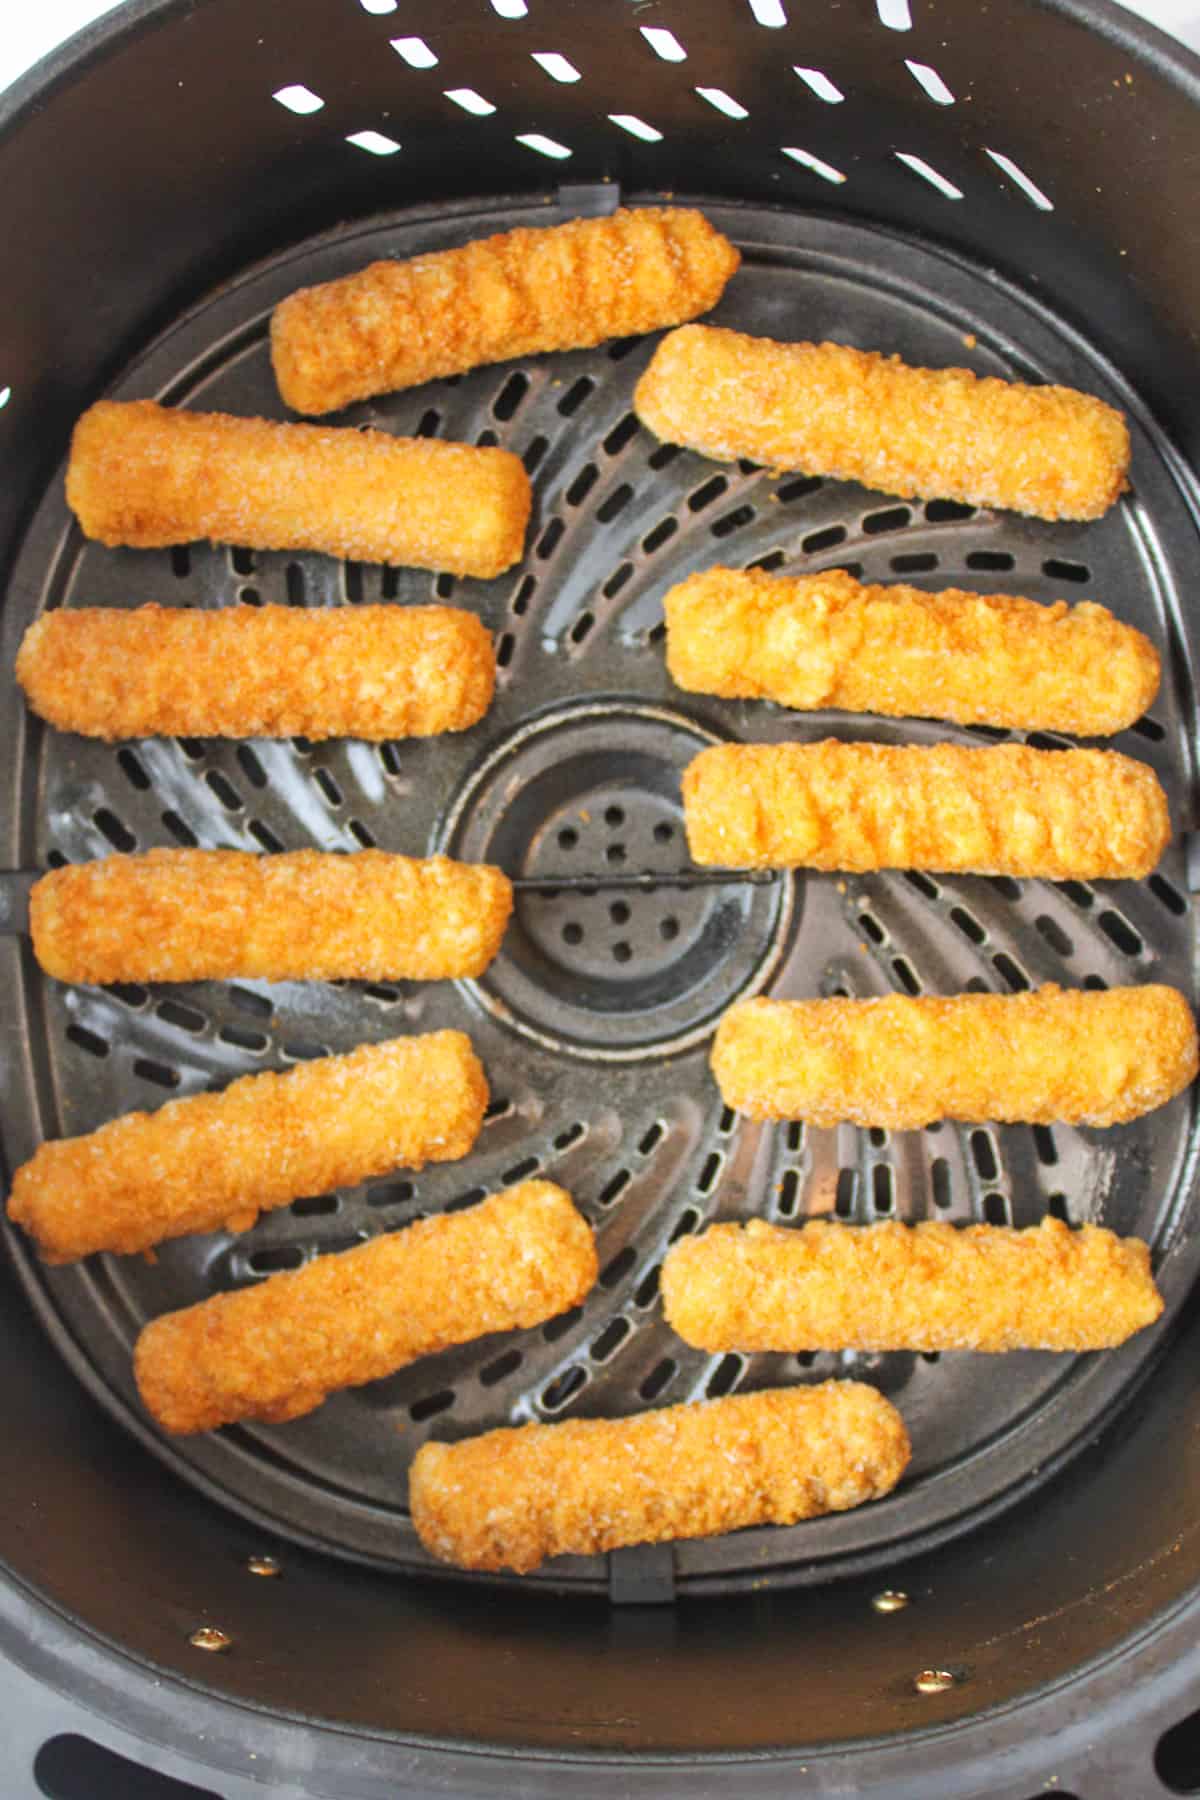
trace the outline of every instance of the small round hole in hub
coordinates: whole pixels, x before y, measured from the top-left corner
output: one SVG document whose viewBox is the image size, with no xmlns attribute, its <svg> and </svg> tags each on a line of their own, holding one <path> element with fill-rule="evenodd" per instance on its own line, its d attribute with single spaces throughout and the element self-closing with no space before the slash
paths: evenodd
<svg viewBox="0 0 1200 1800">
<path fill-rule="evenodd" d="M 668 917 L 660 921 L 659 928 L 660 937 L 667 942 L 672 941 L 678 937 L 680 928 L 677 920 L 673 917 Z"/>
<path fill-rule="evenodd" d="M 630 918 L 630 908 L 624 901 L 618 901 L 611 905 L 609 911 L 612 922 L 618 925 L 622 925 L 628 922 Z"/>
</svg>

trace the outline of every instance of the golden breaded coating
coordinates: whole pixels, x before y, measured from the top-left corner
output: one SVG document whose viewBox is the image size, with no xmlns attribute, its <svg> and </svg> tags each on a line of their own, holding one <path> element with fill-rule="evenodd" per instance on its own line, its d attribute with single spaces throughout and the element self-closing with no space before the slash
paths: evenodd
<svg viewBox="0 0 1200 1800">
<path fill-rule="evenodd" d="M 281 605 L 228 607 L 210 611 L 149 606 L 132 609 L 80 608 L 46 613 L 27 629 L 18 654 L 15 672 L 33 710 L 58 728 L 110 740 L 140 736 L 357 738 L 377 741 L 463 730 L 482 719 L 492 699 L 496 664 L 490 635 L 473 613 L 442 606 L 332 606 L 310 610 Z"/>
<path fill-rule="evenodd" d="M 1162 1105 L 1190 1083 L 1197 1073 L 1197 1035 L 1191 1009 L 1179 991 L 1160 985 L 1094 990 L 1064 990 L 1051 983 L 1031 992 L 784 1001 L 757 998 L 734 1006 L 721 1018 L 710 1062 L 726 1105 L 757 1119 L 797 1119 L 822 1128 L 844 1122 L 893 1130 L 918 1129 L 941 1119 L 1105 1126 L 1129 1121 Z"/>
<path fill-rule="evenodd" d="M 531 487 L 521 459 L 506 450 L 432 440 L 394 437 L 382 431 L 331 428 L 162 407 L 150 401 L 103 402 L 86 411 L 73 433 L 66 483 L 67 499 L 85 535 L 109 545 L 153 548 L 204 539 L 260 549 L 321 551 L 342 558 L 419 567 L 484 578 L 496 576 L 520 559 L 531 506 Z"/>
<path fill-rule="evenodd" d="M 299 1269 L 160 1317 L 144 1328 L 135 1346 L 134 1369 L 144 1406 L 172 1434 L 204 1431 L 245 1418 L 284 1421 L 313 1410 L 332 1392 L 388 1375 L 421 1357 L 496 1331 L 530 1328 L 580 1303 L 597 1279 L 597 1259 L 592 1231 L 563 1189 L 546 1181 L 528 1181 L 456 1214 L 433 1217 L 339 1254 L 322 1256 Z"/>
<path fill-rule="evenodd" d="M 985 596 L 955 589 L 930 594 L 904 585 L 865 586 L 841 569 L 795 579 L 747 569 L 714 568 L 688 578 L 665 594 L 667 667 L 680 688 L 732 698 L 771 699 L 796 710 L 836 709 L 1102 736 L 1126 728 L 1146 711 L 1159 689 L 1160 659 L 1149 639 L 1095 603 L 1041 605 L 1019 596 Z"/>
<path fill-rule="evenodd" d="M 323 1057 L 284 1072 L 241 1077 L 223 1091 L 168 1102 L 154 1113 L 128 1113 L 86 1136 L 45 1143 L 14 1175 L 8 1215 L 34 1238 L 45 1261 L 61 1264 L 103 1249 L 130 1254 L 187 1233 L 249 1229 L 260 1212 L 392 1171 L 466 1156 L 480 1131 L 489 1093 L 484 1073 L 467 1037 L 453 1030 L 365 1046 L 347 1055 Z"/>
<path fill-rule="evenodd" d="M 262 856 L 238 851 L 156 849 L 143 854 L 112 856 L 51 871 L 33 884 L 29 921 L 35 956 L 46 973 L 61 981 L 100 985 L 120 981 L 176 982 L 208 979 L 315 980 L 428 980 L 479 976 L 499 949 L 512 908 L 512 888 L 505 874 L 491 866 L 458 863 L 442 856 L 419 860 L 370 849 L 343 855 L 304 850 Z"/>
<path fill-rule="evenodd" d="M 827 740 L 812 744 L 720 745 L 701 752 L 683 774 L 683 793 L 689 850 L 696 863 L 724 866 L 799 867 L 856 872 L 896 868 L 1056 879 L 1143 878 L 1153 870 L 1171 838 L 1166 796 L 1151 768 L 1116 752 L 1087 749 L 1052 751 L 1011 744 L 975 749 L 955 745 L 895 746 Z"/>
<path fill-rule="evenodd" d="M 662 341 L 635 392 L 636 414 L 658 437 L 719 459 L 748 458 L 767 466 L 854 481 L 884 493 L 1007 508 L 1051 520 L 1099 518 L 1123 491 L 1131 453 L 1124 415 L 1092 396 L 1059 386 L 1032 386 L 952 368 L 935 370 L 908 366 L 899 359 L 830 343 L 782 343 L 715 327 L 685 326 Z"/>
<path fill-rule="evenodd" d="M 740 261 L 739 252 L 696 211 L 675 208 L 621 210 L 607 218 L 579 219 L 550 228 L 522 228 L 405 261 L 379 261 L 351 276 L 296 292 L 276 308 L 271 327 L 272 359 L 281 396 L 296 411 L 319 415 L 380 392 L 403 388 L 512 357 L 595 345 L 608 338 L 647 332 L 695 317 L 715 304 Z"/>
<path fill-rule="evenodd" d="M 578 1420 L 497 1430 L 454 1444 L 426 1443 L 412 1462 L 409 1490 L 413 1524 L 430 1554 L 464 1568 L 528 1572 L 552 1555 L 600 1553 L 630 1544 L 709 1536 L 750 1525 L 787 1524 L 856 1506 L 892 1491 L 909 1461 L 910 1446 L 901 1416 L 881 1394 L 861 1383 L 831 1381 L 817 1386 L 770 1390 L 675 1406 L 616 1420 Z"/>
<path fill-rule="evenodd" d="M 1114 1347 L 1159 1318 L 1164 1305 L 1154 1283 L 1146 1244 L 1090 1225 L 1075 1233 L 1059 1220 L 1051 1218 L 1025 1230 L 982 1224 L 958 1230 L 942 1220 L 909 1226 L 892 1220 L 861 1227 L 817 1220 L 795 1230 L 753 1220 L 745 1225 L 721 1224 L 673 1245 L 662 1267 L 661 1286 L 666 1321 L 688 1344 L 711 1351 L 1003 1351 L 1026 1349 L 1080 1352 Z"/>
</svg>

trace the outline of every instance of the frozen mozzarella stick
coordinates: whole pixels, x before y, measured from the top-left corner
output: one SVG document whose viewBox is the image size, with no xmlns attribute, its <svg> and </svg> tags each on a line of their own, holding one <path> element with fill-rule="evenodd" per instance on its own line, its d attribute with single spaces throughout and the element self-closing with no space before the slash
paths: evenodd
<svg viewBox="0 0 1200 1800">
<path fill-rule="evenodd" d="M 349 1054 L 316 1059 L 287 1071 L 242 1077 L 222 1091 L 168 1102 L 154 1113 L 130 1113 L 85 1136 L 44 1143 L 14 1177 L 8 1216 L 30 1233 L 46 1262 L 64 1263 L 97 1251 L 138 1252 L 180 1235 L 218 1230 L 247 1231 L 261 1212 L 390 1172 L 465 1156 L 478 1136 L 488 1098 L 486 1078 L 468 1038 L 455 1030 L 367 1045 Z"/>
<path fill-rule="evenodd" d="M 348 277 L 298 291 L 275 308 L 271 329 L 272 356 L 278 387 L 285 402 L 300 413 L 323 414 L 359 399 L 518 356 L 597 345 L 608 338 L 644 333 L 691 319 L 715 305 L 740 260 L 738 251 L 697 210 L 647 207 L 543 228 L 522 228 L 404 261 L 379 261 Z"/>
<path fill-rule="evenodd" d="M 1006 1351 L 1022 1349 L 1080 1352 L 1115 1347 L 1159 1317 L 1164 1306 L 1152 1276 L 1147 1245 L 1090 1225 L 1076 1232 L 1050 1217 L 1034 1228 L 1020 1229 L 982 1224 L 959 1229 L 939 1220 L 910 1226 L 889 1220 L 862 1227 L 818 1220 L 792 1230 L 755 1219 L 744 1225 L 722 1224 L 672 1246 L 662 1267 L 662 1294 L 666 1321 L 689 1345 L 711 1351 Z"/>
<path fill-rule="evenodd" d="M 827 740 L 811 744 L 721 745 L 702 751 L 683 776 L 685 823 L 691 856 L 700 865 L 808 868 L 854 872 L 907 869 L 1054 879 L 1143 878 L 1154 869 L 1171 837 L 1166 797 L 1151 768 L 1116 752 L 1089 749 L 1041 750 L 1015 744 L 972 749 L 955 745 L 895 746 Z"/>
<path fill-rule="evenodd" d="M 519 458 L 506 450 L 392 436 L 384 432 L 277 422 L 164 407 L 150 401 L 99 402 L 83 415 L 73 433 L 66 483 L 67 499 L 85 535 L 111 546 L 164 547 L 200 539 L 267 550 L 314 550 L 342 558 L 424 568 L 483 578 L 499 575 L 521 557 L 531 505 L 530 481 Z"/>
<path fill-rule="evenodd" d="M 143 736 L 356 738 L 376 741 L 465 730 L 486 714 L 494 689 L 495 659 L 490 635 L 474 614 L 443 606 L 226 607 L 210 611 L 150 605 L 134 609 L 86 608 L 52 611 L 29 626 L 17 655 L 16 674 L 33 710 L 58 728 L 110 740 Z"/>
<path fill-rule="evenodd" d="M 726 697 L 768 699 L 797 710 L 831 709 L 1103 736 L 1124 729 L 1145 713 L 1158 691 L 1161 659 L 1148 638 L 1093 602 L 1041 604 L 1016 596 L 986 596 L 954 589 L 932 594 L 902 585 L 868 587 L 841 570 L 795 578 L 719 567 L 689 577 L 664 595 L 667 669 L 680 688 Z"/>
<path fill-rule="evenodd" d="M 1105 1126 L 1127 1122 L 1164 1104 L 1192 1081 L 1197 1073 L 1197 1034 L 1191 1009 L 1181 993 L 1164 985 L 1069 991 L 1050 984 L 1025 993 L 779 1001 L 760 998 L 737 1004 L 723 1016 L 715 1036 L 710 1062 L 726 1105 L 755 1119 L 803 1120 L 822 1128 L 845 1122 L 890 1130 L 918 1129 L 941 1119 Z"/>
<path fill-rule="evenodd" d="M 670 1407 L 616 1420 L 577 1420 L 494 1431 L 453 1444 L 428 1443 L 420 1449 L 410 1470 L 409 1493 L 413 1524 L 430 1554 L 464 1568 L 529 1572 L 547 1558 L 566 1553 L 592 1555 L 632 1544 L 709 1536 L 751 1525 L 789 1524 L 877 1499 L 894 1489 L 910 1458 L 909 1440 L 900 1414 L 877 1390 L 859 1383 L 830 1381 L 821 1385 L 765 1391 Z"/>
<path fill-rule="evenodd" d="M 196 1433 L 247 1418 L 276 1422 L 293 1419 L 319 1406 L 329 1393 L 386 1376 L 417 1359 L 492 1332 L 534 1327 L 580 1303 L 597 1279 L 597 1258 L 592 1231 L 563 1189 L 547 1181 L 526 1181 L 457 1214 L 432 1217 L 343 1253 L 320 1256 L 305 1267 L 160 1317 L 144 1328 L 135 1346 L 134 1369 L 143 1404 L 169 1433 Z"/>
<path fill-rule="evenodd" d="M 722 460 L 748 458 L 772 467 L 858 482 L 869 488 L 905 497 L 946 498 L 978 506 L 1001 507 L 1051 520 L 1099 518 L 1125 488 L 1131 444 L 1123 415 L 1097 398 L 1068 388 L 978 377 L 964 368 L 913 368 L 899 359 L 830 343 L 782 343 L 721 328 L 691 325 L 670 334 L 659 347 L 634 393 L 637 415 L 659 438 Z"/>
<path fill-rule="evenodd" d="M 30 900 L 30 926 L 35 956 L 45 972 L 60 981 L 101 985 L 119 981 L 176 982 L 211 979 L 310 980 L 431 980 L 479 976 L 498 950 L 511 911 L 513 890 L 505 874 L 491 866 L 464 864 L 439 856 L 422 861 L 373 849 L 338 855 L 307 850 L 262 856 L 238 851 L 157 849 L 143 854 L 116 855 L 51 871 L 34 883 Z"/>
</svg>

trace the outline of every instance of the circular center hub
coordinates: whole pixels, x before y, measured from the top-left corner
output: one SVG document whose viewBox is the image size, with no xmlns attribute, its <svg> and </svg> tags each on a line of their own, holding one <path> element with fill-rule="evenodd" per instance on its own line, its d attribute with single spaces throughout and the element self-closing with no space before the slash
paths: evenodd
<svg viewBox="0 0 1200 1800">
<path fill-rule="evenodd" d="M 795 884 L 790 878 L 724 879 L 690 865 L 683 825 L 679 779 L 690 759 L 713 740 L 692 722 L 665 709 L 622 702 L 593 702 L 561 708 L 528 724 L 499 746 L 459 792 L 442 835 L 445 851 L 463 860 L 492 862 L 516 877 L 546 885 L 518 890 L 512 924 L 500 955 L 474 988 L 483 1003 L 525 1034 L 577 1054 L 627 1060 L 688 1046 L 711 1030 L 724 1007 L 769 979 L 793 913 Z"/>
</svg>

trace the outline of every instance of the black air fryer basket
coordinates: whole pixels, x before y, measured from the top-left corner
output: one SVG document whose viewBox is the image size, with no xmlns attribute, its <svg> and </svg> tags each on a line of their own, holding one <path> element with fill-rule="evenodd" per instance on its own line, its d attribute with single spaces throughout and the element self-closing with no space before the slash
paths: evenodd
<svg viewBox="0 0 1200 1800">
<path fill-rule="evenodd" d="M 0 1637 L 5 1795 L 295 1795 L 735 1793 L 1129 1800 L 1200 1791 L 1200 1624 L 1197 1124 L 1192 1096 L 1118 1131 L 943 1126 L 906 1134 L 757 1127 L 723 1110 L 705 1067 L 714 1020 L 737 997 L 1168 981 L 1196 995 L 1188 842 L 1193 823 L 1200 352 L 1200 64 L 1099 0 L 136 0 L 25 78 L 0 114 L 0 543 L 5 567 L 3 865 L 3 1147 L 9 1172 L 42 1140 L 308 1056 L 450 1023 L 472 1032 L 494 1096 L 481 1143 L 468 1161 L 295 1203 L 243 1236 L 177 1240 L 158 1254 L 45 1270 L 14 1233 L 4 1267 Z M 484 369 L 349 409 L 343 421 L 513 448 L 533 476 L 535 509 L 523 563 L 494 583 L 236 549 L 109 552 L 83 541 L 64 504 L 61 466 L 74 418 L 101 393 L 281 417 L 265 344 L 270 308 L 297 285 L 499 230 L 671 199 L 700 206 L 744 253 L 714 320 L 778 338 L 825 338 L 1100 393 L 1129 415 L 1134 487 L 1103 522 L 1058 525 L 705 460 L 653 441 L 630 410 L 654 337 Z M 663 670 L 661 596 L 671 581 L 716 562 L 1105 601 L 1164 649 L 1163 695 L 1117 746 L 1154 766 L 1167 788 L 1178 837 L 1148 882 L 1092 885 L 894 875 L 689 882 L 678 773 L 699 747 L 729 737 L 980 741 L 1014 735 L 726 705 L 676 691 Z M 406 1469 L 417 1446 L 511 1421 L 598 1415 L 843 1373 L 874 1382 L 901 1406 L 915 1444 L 909 1476 L 882 1504 L 795 1527 L 554 1562 L 525 1582 L 460 1577 L 424 1555 L 406 1515 Z M 468 1346 L 331 1401 L 308 1419 L 166 1442 L 137 1405 L 129 1349 L 145 1319 L 538 1172 L 568 1185 L 598 1230 L 602 1278 L 584 1306 L 536 1331 Z M 661 1322 L 656 1283 L 666 1245 L 713 1218 L 809 1216 L 1096 1221 L 1149 1239 L 1167 1308 L 1162 1324 L 1109 1356 L 711 1356 L 687 1349 Z M 10 673 L 20 635 L 39 610 L 64 604 L 415 601 L 438 596 L 475 608 L 495 635 L 501 675 L 492 713 L 463 737 L 388 745 L 149 740 L 115 747 L 49 732 L 26 713 Z M 38 974 L 21 927 L 22 872 L 132 848 L 168 845 L 445 851 L 529 877 L 501 956 L 479 983 L 65 988 Z"/>
</svg>

